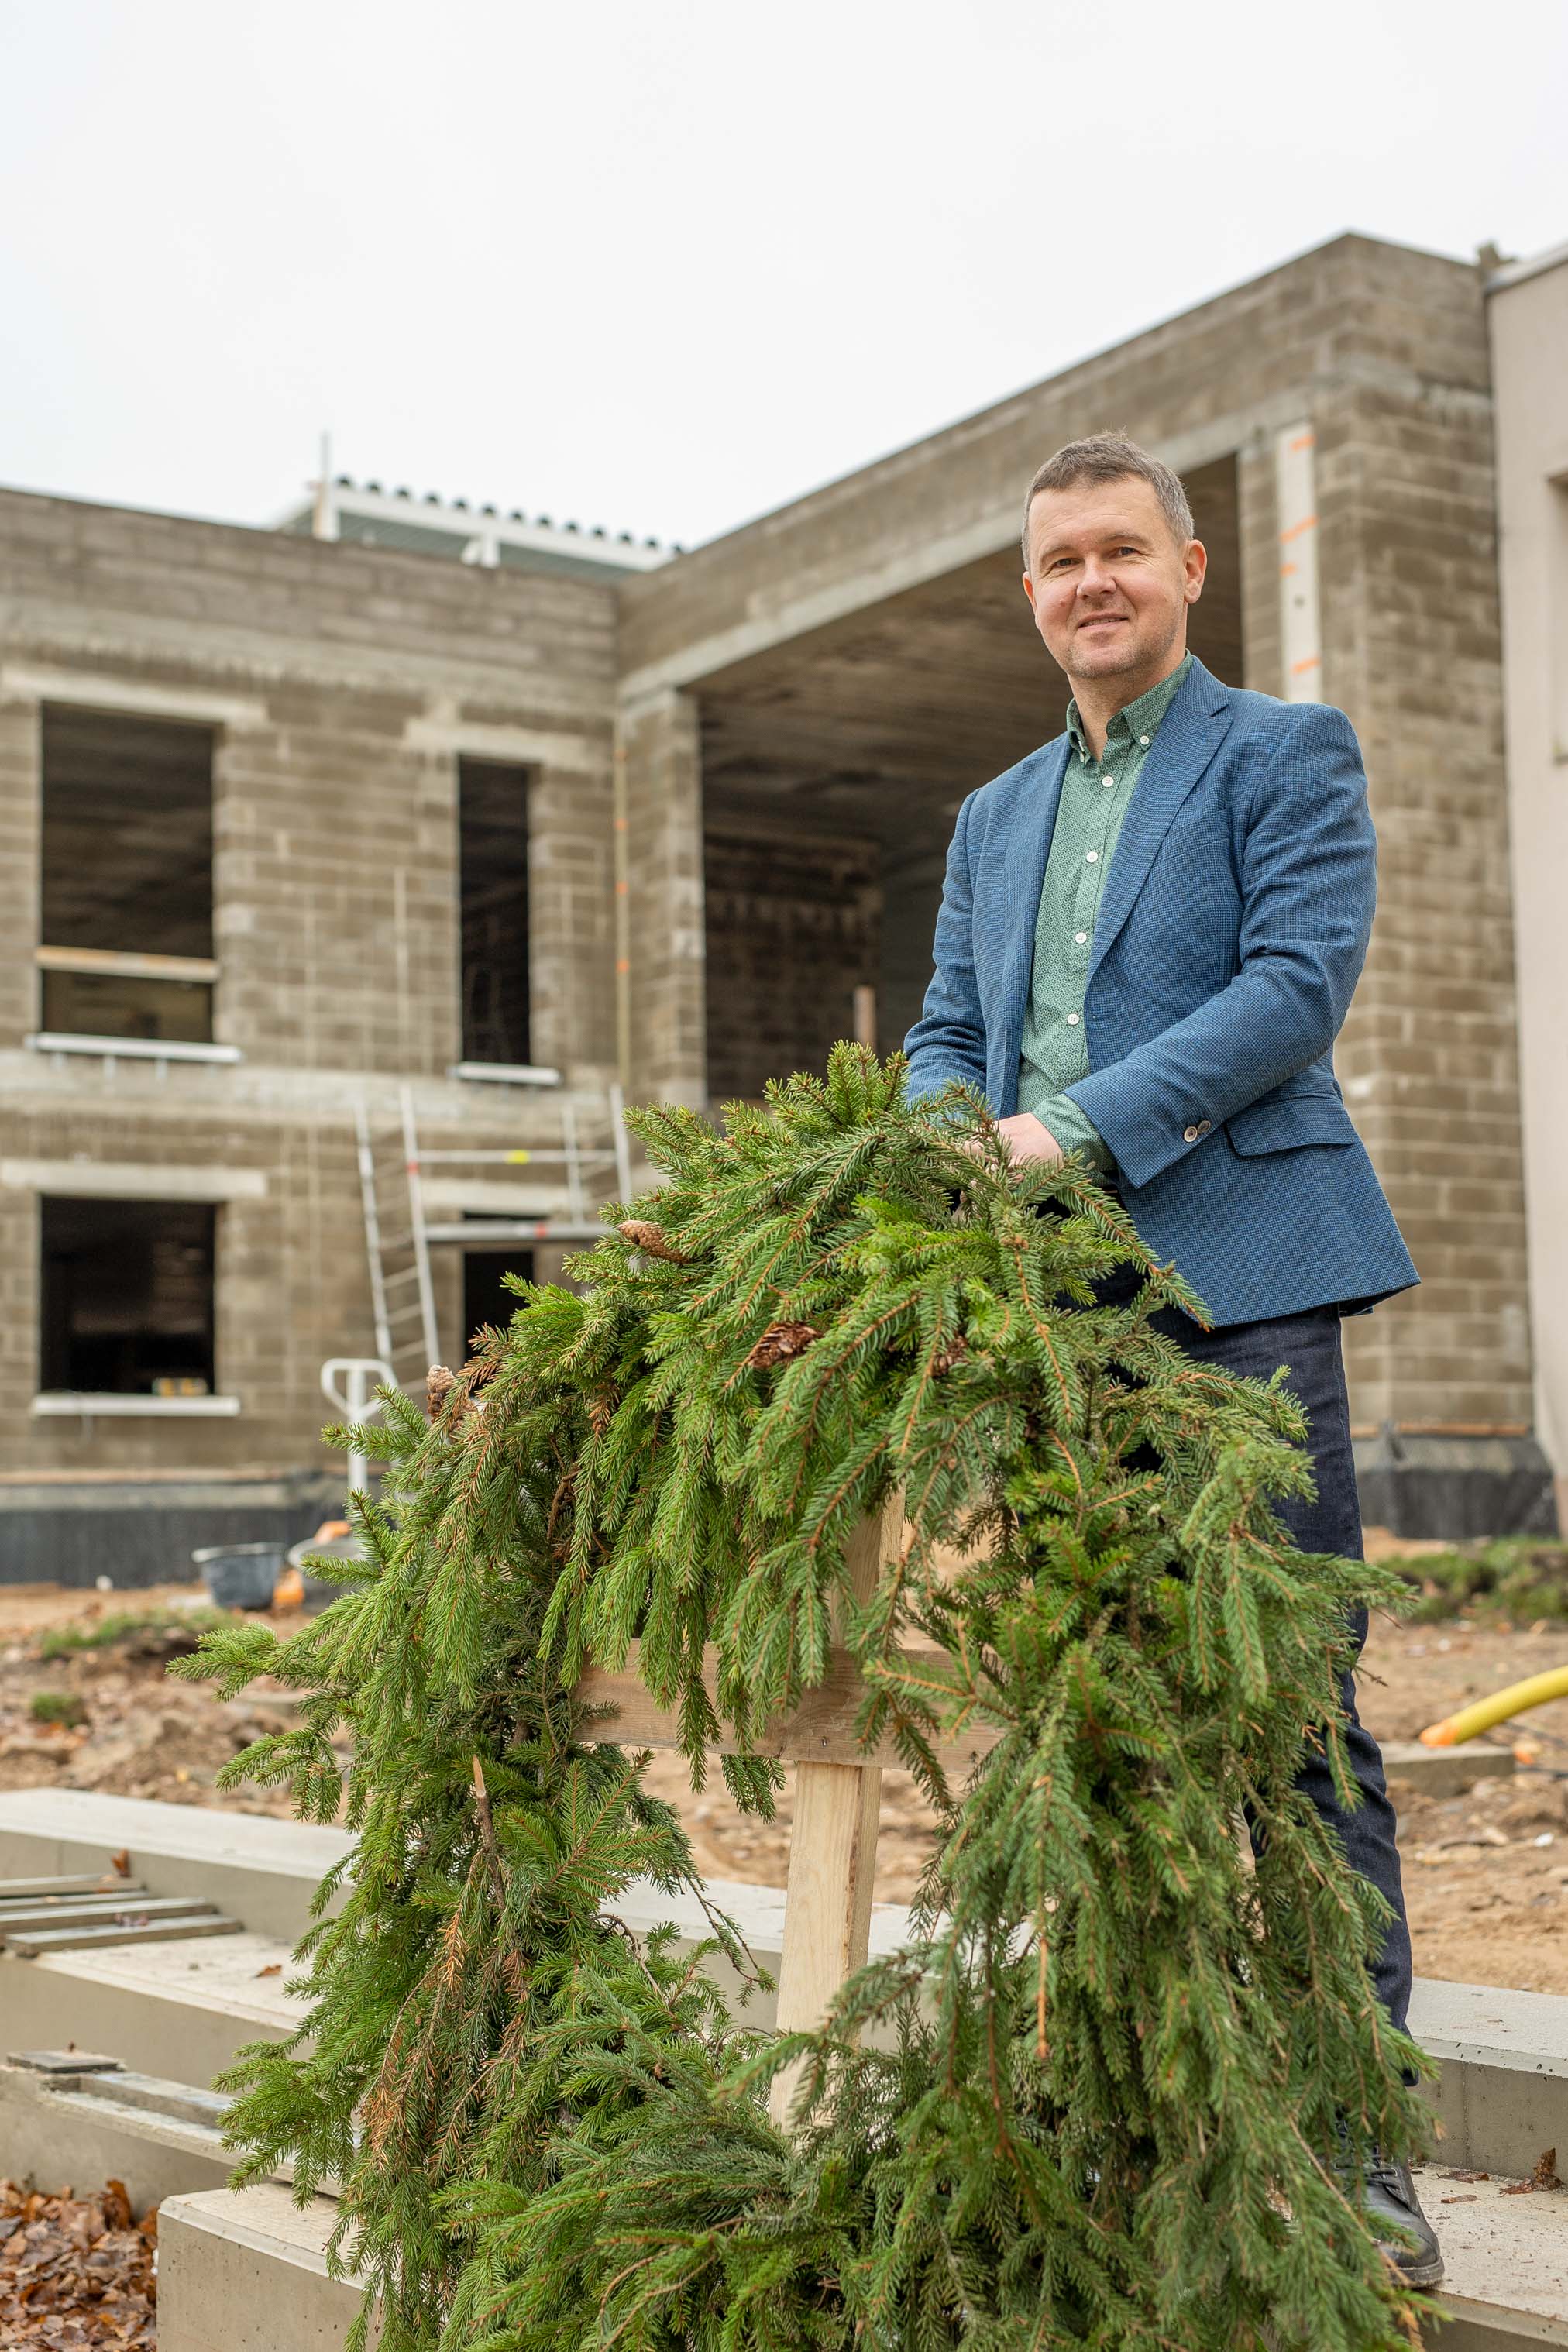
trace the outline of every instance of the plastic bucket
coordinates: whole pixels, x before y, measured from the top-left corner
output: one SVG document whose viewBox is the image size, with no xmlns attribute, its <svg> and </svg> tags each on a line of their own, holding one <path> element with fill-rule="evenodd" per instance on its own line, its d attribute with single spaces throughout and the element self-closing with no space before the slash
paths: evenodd
<svg viewBox="0 0 1568 2352">
<path fill-rule="evenodd" d="M 284 1564 L 284 1547 L 275 1541 L 205 1547 L 191 1555 L 215 1606 L 234 1609 L 264 1610 L 271 1606 L 274 1589 Z"/>
</svg>

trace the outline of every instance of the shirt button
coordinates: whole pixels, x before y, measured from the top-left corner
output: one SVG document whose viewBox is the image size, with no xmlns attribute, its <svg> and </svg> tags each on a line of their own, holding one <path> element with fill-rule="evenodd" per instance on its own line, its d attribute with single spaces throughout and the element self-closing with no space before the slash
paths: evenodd
<svg viewBox="0 0 1568 2352">
<path fill-rule="evenodd" d="M 1190 1143 L 1199 1139 L 1199 1128 L 1195 1125 L 1189 1125 L 1184 1130 L 1184 1139 Z"/>
<path fill-rule="evenodd" d="M 1086 853 L 1086 862 L 1097 862 L 1099 855 L 1098 851 L 1092 849 Z"/>
<path fill-rule="evenodd" d="M 1114 778 L 1110 775 L 1101 775 L 1100 782 L 1105 788 L 1110 788 L 1114 782 Z"/>
<path fill-rule="evenodd" d="M 1070 1013 L 1066 1016 L 1067 1025 L 1079 1025 L 1080 1017 L 1077 1013 Z"/>
<path fill-rule="evenodd" d="M 1079 944 L 1087 943 L 1088 938 L 1087 932 L 1081 930 L 1075 934 L 1075 942 Z"/>
<path fill-rule="evenodd" d="M 1152 738 L 1147 734 L 1142 734 L 1139 739 L 1140 745 L 1145 749 L 1149 746 Z"/>
</svg>

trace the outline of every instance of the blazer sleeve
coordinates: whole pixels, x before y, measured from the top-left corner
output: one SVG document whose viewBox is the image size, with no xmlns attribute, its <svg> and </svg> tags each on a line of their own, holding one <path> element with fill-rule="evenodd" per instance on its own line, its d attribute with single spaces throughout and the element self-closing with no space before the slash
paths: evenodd
<svg viewBox="0 0 1568 2352">
<path fill-rule="evenodd" d="M 1261 775 L 1248 812 L 1241 863 L 1240 969 L 1225 988 L 1159 1035 L 1066 1089 L 1099 1130 L 1130 1184 L 1142 1185 L 1207 1138 L 1212 1129 L 1327 1054 L 1344 1019 L 1366 952 L 1375 902 L 1376 845 L 1359 747 L 1348 719 L 1331 707 L 1306 706 Z"/>
<path fill-rule="evenodd" d="M 950 1080 L 960 1079 L 984 1091 L 986 1078 L 985 1037 L 973 955 L 973 897 L 968 832 L 976 793 L 970 793 L 960 807 L 948 856 L 942 897 L 937 919 L 933 952 L 934 971 L 923 1002 L 922 1015 L 907 1034 L 904 1049 L 910 1065 L 905 1095 L 912 1102 L 939 1092 Z"/>
</svg>

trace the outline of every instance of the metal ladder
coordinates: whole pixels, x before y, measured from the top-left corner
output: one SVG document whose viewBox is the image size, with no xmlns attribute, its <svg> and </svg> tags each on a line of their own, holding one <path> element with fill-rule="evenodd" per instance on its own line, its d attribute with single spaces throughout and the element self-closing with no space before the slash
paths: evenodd
<svg viewBox="0 0 1568 2352">
<path fill-rule="evenodd" d="M 558 1244 L 593 1242 L 605 1229 L 594 1213 L 613 1179 L 618 1198 L 629 1199 L 633 1185 L 622 1088 L 612 1085 L 603 1098 L 603 1141 L 584 1136 L 580 1105 L 568 1096 L 560 1101 L 561 1145 L 492 1149 L 421 1149 L 411 1086 L 402 1086 L 399 1129 L 375 1138 L 363 1097 L 354 1106 L 356 1145 L 377 1354 L 394 1371 L 398 1386 L 420 1392 L 429 1366 L 442 1360 L 430 1252 L 437 1245 L 479 1246 L 508 1242 Z M 564 1176 L 565 1214 L 469 1215 L 443 1222 L 426 1213 L 425 1175 L 433 1167 L 559 1168 Z"/>
</svg>

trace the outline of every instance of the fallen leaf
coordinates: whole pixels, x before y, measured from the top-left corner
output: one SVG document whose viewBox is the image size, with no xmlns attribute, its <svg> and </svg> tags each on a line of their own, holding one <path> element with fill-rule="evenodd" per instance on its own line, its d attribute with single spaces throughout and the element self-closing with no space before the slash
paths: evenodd
<svg viewBox="0 0 1568 2352">
<path fill-rule="evenodd" d="M 1479 2201 L 1473 2192 L 1440 2198 L 1440 2203 L 1449 2205 Z"/>
<path fill-rule="evenodd" d="M 1563 2185 L 1557 2172 L 1557 2151 L 1554 2146 L 1544 2150 L 1538 2158 L 1531 2173 L 1531 2186 L 1538 2190 L 1547 2191 L 1560 2189 Z"/>
<path fill-rule="evenodd" d="M 267 1964 L 255 1972 L 258 1979 L 275 1977 L 281 1973 L 283 1963 Z"/>
</svg>

